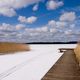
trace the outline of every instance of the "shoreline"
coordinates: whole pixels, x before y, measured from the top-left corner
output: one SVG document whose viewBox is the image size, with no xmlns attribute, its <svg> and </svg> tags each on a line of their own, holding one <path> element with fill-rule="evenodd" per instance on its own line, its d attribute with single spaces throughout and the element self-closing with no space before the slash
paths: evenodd
<svg viewBox="0 0 80 80">
<path fill-rule="evenodd" d="M 32 42 L 30 43 L 24 43 L 27 44 L 77 44 L 77 42 Z"/>
</svg>

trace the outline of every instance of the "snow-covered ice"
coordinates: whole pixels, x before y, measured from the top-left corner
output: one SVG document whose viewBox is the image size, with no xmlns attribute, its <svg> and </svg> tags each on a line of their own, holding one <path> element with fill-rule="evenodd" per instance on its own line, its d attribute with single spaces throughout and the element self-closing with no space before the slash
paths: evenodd
<svg viewBox="0 0 80 80">
<path fill-rule="evenodd" d="M 76 44 L 45 44 L 45 45 L 43 44 L 39 45 L 41 44 L 37 44 L 35 45 L 30 45 L 31 49 L 31 51 L 27 52 L 18 52 L 17 54 L 7 55 L 1 55 L 0 58 L 0 80 L 41 80 L 41 79 L 48 71 L 56 62 L 63 54 L 64 53 L 59 53 L 58 48 L 72 48 L 76 47 Z"/>
</svg>

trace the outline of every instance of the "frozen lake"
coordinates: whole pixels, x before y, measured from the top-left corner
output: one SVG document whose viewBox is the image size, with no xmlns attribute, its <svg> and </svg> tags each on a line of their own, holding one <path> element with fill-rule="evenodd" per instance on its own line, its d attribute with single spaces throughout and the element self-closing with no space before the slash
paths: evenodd
<svg viewBox="0 0 80 80">
<path fill-rule="evenodd" d="M 34 45 L 30 45 L 31 49 L 31 51 L 27 52 L 18 52 L 17 54 L 9 55 L 1 55 L 0 58 L 0 80 L 41 80 L 41 79 L 48 71 L 56 62 L 63 54 L 64 53 L 59 53 L 58 48 L 72 48 L 76 47 L 76 44 L 45 44 L 41 45 L 43 44 L 39 45 L 38 44 Z"/>
</svg>

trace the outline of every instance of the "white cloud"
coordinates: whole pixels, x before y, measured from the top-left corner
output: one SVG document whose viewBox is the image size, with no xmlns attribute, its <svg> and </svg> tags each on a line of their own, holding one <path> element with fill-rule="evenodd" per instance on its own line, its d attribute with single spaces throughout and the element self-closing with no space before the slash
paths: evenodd
<svg viewBox="0 0 80 80">
<path fill-rule="evenodd" d="M 70 27 L 70 28 L 74 28 L 75 26 L 75 24 L 71 24 Z"/>
<path fill-rule="evenodd" d="M 51 27 L 50 32 L 55 33 L 57 32 L 57 29 L 56 28 L 52 28 Z"/>
<path fill-rule="evenodd" d="M 33 11 L 37 11 L 38 10 L 38 6 L 40 5 L 37 4 L 33 6 Z"/>
<path fill-rule="evenodd" d="M 67 30 L 64 32 L 66 35 L 70 35 L 73 34 L 73 31 L 71 30 Z"/>
<path fill-rule="evenodd" d="M 3 22 L 0 26 L 0 30 L 8 30 L 12 31 L 14 27 L 12 25 L 4 23 Z"/>
<path fill-rule="evenodd" d="M 63 28 L 67 26 L 67 22 L 63 21 L 59 21 L 51 20 L 48 22 L 48 26 L 50 27 L 57 28 Z"/>
<path fill-rule="evenodd" d="M 33 16 L 27 18 L 27 23 L 34 23 L 37 19 L 37 17 Z"/>
<path fill-rule="evenodd" d="M 48 10 L 54 10 L 59 7 L 62 6 L 63 6 L 64 3 L 61 1 L 49 0 L 46 5 Z"/>
<path fill-rule="evenodd" d="M 25 28 L 25 31 L 30 33 L 34 33 L 32 34 L 36 33 L 47 32 L 48 32 L 48 27 L 46 26 L 42 26 L 44 27 L 32 28 Z"/>
<path fill-rule="evenodd" d="M 75 12 L 67 12 L 63 13 L 60 17 L 60 21 L 74 21 L 76 19 L 76 15 Z"/>
<path fill-rule="evenodd" d="M 14 1 L 14 3 L 13 7 L 16 8 L 20 8 L 31 5 L 32 4 L 39 2 L 41 0 L 15 0 L 17 1 L 12 0 Z"/>
<path fill-rule="evenodd" d="M 0 14 L 3 15 L 10 17 L 15 16 L 16 11 L 14 10 L 21 8 L 26 7 L 32 4 L 39 2 L 41 0 L 0 0 Z M 10 14 L 11 15 L 8 14 L 9 12 Z"/>
<path fill-rule="evenodd" d="M 57 28 L 58 27 L 63 28 L 67 26 L 67 23 L 66 22 L 58 21 L 56 23 Z"/>
<path fill-rule="evenodd" d="M 37 17 L 33 16 L 27 18 L 24 16 L 19 16 L 18 20 L 22 23 L 30 23 L 28 24 L 34 23 L 37 19 Z"/>
<path fill-rule="evenodd" d="M 42 27 L 34 29 L 38 32 L 48 32 L 48 27 L 46 26 L 44 26 Z"/>
<path fill-rule="evenodd" d="M 0 37 L 1 35 L 0 40 L 2 40 L 2 42 L 4 38 L 4 41 L 9 41 L 20 42 L 32 42 L 30 41 L 35 42 L 39 42 L 37 41 L 42 42 L 51 42 L 55 41 L 53 42 L 58 41 L 63 41 L 74 40 L 74 36 L 73 38 L 72 36 L 74 35 L 75 36 L 79 36 L 80 34 L 80 29 L 79 31 L 75 31 L 74 29 L 74 31 L 70 29 L 71 30 L 67 29 L 69 30 L 64 30 L 63 32 L 59 32 L 58 29 L 50 27 L 52 28 L 47 27 L 49 26 L 44 26 L 36 28 L 26 28 L 28 27 L 23 28 L 25 26 L 22 24 L 12 25 L 4 23 L 0 25 Z M 18 31 L 19 29 L 20 31 L 21 32 Z M 1 28 L 2 25 L 2 30 Z M 23 26 L 23 27 L 19 27 L 22 26 Z M 13 27 L 14 29 L 11 28 Z M 20 30 L 22 29 L 23 31 Z M 77 37 L 75 38 L 76 39 L 77 39 Z M 66 38 L 65 36 L 66 34 Z M 69 40 L 68 38 L 69 36 Z M 12 29 L 12 32 L 11 30 Z"/>
<path fill-rule="evenodd" d="M 3 7 L 1 8 L 0 9 L 0 15 L 2 15 L 10 17 L 17 15 L 16 14 L 15 10 L 12 8 Z"/>
<path fill-rule="evenodd" d="M 19 16 L 18 19 L 21 23 L 26 23 L 27 22 L 27 18 L 24 16 Z"/>
<path fill-rule="evenodd" d="M 50 20 L 48 23 L 48 25 L 52 27 L 56 27 L 56 21 L 54 20 Z"/>
<path fill-rule="evenodd" d="M 16 27 L 16 30 L 21 30 L 25 28 L 25 25 L 23 24 L 18 24 L 14 27 Z"/>
<path fill-rule="evenodd" d="M 7 31 L 14 31 L 21 30 L 25 28 L 25 25 L 23 24 L 11 25 L 12 24 L 2 23 L 0 26 L 0 30 L 4 31 L 2 30 Z"/>
</svg>

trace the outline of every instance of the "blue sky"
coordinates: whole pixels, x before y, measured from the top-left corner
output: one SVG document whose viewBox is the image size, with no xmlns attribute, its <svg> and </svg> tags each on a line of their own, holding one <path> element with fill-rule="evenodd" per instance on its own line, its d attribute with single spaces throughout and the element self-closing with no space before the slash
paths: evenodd
<svg viewBox="0 0 80 80">
<path fill-rule="evenodd" d="M 75 40 L 79 41 L 80 31 L 80 0 L 6 0 L 0 0 L 0 41 L 5 41 L 22 42 L 47 42 L 64 41 L 75 41 Z"/>
</svg>

